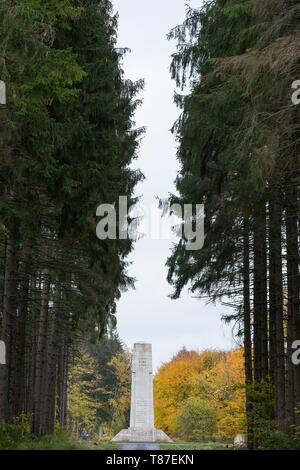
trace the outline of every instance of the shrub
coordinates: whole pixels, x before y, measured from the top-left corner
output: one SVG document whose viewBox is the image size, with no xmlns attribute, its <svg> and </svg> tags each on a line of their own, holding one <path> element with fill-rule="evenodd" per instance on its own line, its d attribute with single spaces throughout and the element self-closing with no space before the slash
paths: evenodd
<svg viewBox="0 0 300 470">
<path fill-rule="evenodd" d="M 6 450 L 15 449 L 22 441 L 28 433 L 29 431 L 27 422 L 20 422 L 16 421 L 15 423 L 11 424 L 4 423 L 0 425 L 0 450 Z"/>
<path fill-rule="evenodd" d="M 260 434 L 259 448 L 265 450 L 300 450 L 300 440 L 299 436 L 294 435 L 281 432 L 282 431 L 266 429 L 265 432 Z"/>
<path fill-rule="evenodd" d="M 210 402 L 197 397 L 187 400 L 182 406 L 177 418 L 178 424 L 178 428 L 180 436 L 188 441 L 207 441 L 212 440 L 217 429 L 217 416 L 215 411 Z"/>
<path fill-rule="evenodd" d="M 51 435 L 46 435 L 40 438 L 31 435 L 22 441 L 18 447 L 18 450 L 82 450 L 87 449 L 87 445 L 76 441 L 65 431 L 59 431 L 58 433 Z"/>
</svg>

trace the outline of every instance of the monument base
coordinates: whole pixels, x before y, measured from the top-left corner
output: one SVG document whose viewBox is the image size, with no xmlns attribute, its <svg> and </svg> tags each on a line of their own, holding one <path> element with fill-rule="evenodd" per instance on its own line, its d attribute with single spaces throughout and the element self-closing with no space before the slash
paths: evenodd
<svg viewBox="0 0 300 470">
<path fill-rule="evenodd" d="M 168 436 L 161 430 L 153 429 L 155 430 L 150 431 L 139 429 L 135 429 L 129 428 L 121 431 L 113 438 L 111 442 L 172 442 L 169 436 Z"/>
</svg>

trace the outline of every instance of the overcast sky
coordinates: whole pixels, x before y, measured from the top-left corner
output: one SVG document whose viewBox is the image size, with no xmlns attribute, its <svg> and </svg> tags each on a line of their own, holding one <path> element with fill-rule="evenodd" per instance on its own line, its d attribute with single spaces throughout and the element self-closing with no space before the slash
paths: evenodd
<svg viewBox="0 0 300 470">
<path fill-rule="evenodd" d="M 147 126 L 147 132 L 140 149 L 139 158 L 135 165 L 141 169 L 147 179 L 137 187 L 137 195 L 142 196 L 142 202 L 147 205 L 156 203 L 156 197 L 165 198 L 170 192 L 174 192 L 174 182 L 178 168 L 176 157 L 176 143 L 170 131 L 179 111 L 173 103 L 175 85 L 169 74 L 170 57 L 176 45 L 167 41 L 166 36 L 170 29 L 184 20 L 187 0 L 113 0 L 115 10 L 119 12 L 119 27 L 118 42 L 120 47 L 129 47 L 132 53 L 127 55 L 124 64 L 126 76 L 133 80 L 144 78 L 147 86 L 141 95 L 144 101 L 136 116 L 136 127 Z M 140 240 L 135 244 L 135 249 L 130 258 L 132 262 L 130 273 L 137 280 L 136 289 L 124 294 L 118 305 L 118 329 L 121 337 L 130 348 L 134 342 L 144 341 L 151 342 L 153 346 L 153 360 L 155 369 L 163 362 L 167 361 L 184 346 L 191 349 L 224 348 L 228 349 L 234 346 L 231 331 L 221 320 L 221 315 L 225 313 L 225 307 L 208 305 L 204 301 L 196 299 L 186 292 L 180 300 L 172 300 L 168 297 L 172 290 L 166 280 L 167 271 L 165 265 L 172 242 L 164 240 Z M 192 0 L 191 5 L 198 6 L 201 1 Z"/>
</svg>

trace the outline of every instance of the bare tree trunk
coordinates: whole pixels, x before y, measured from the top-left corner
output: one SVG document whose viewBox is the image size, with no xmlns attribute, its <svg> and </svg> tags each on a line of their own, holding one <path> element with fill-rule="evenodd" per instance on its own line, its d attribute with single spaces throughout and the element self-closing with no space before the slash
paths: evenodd
<svg viewBox="0 0 300 470">
<path fill-rule="evenodd" d="M 38 330 L 36 355 L 35 380 L 33 394 L 33 433 L 37 436 L 41 436 L 43 431 L 42 426 L 43 422 L 44 402 L 45 398 L 43 395 L 43 385 L 45 366 L 45 358 L 47 339 L 47 328 L 48 314 L 49 294 L 50 284 L 48 272 L 46 270 L 43 275 L 42 296 L 41 306 Z"/>
<path fill-rule="evenodd" d="M 60 315 L 61 289 L 61 284 L 59 280 L 56 286 L 55 301 L 53 311 L 51 317 L 51 332 L 49 340 L 49 344 L 47 358 L 47 366 L 48 372 L 47 379 L 46 398 L 45 429 L 46 433 L 54 433 L 55 417 L 57 375 L 58 357 L 59 337 Z"/>
<path fill-rule="evenodd" d="M 253 449 L 254 444 L 253 439 L 253 432 L 252 411 L 253 405 L 250 391 L 253 381 L 252 351 L 251 319 L 250 289 L 250 259 L 249 236 L 249 228 L 248 221 L 244 220 L 243 254 L 243 303 L 244 325 L 244 351 L 245 369 L 246 391 L 246 405 L 248 446 L 249 450 Z"/>
<path fill-rule="evenodd" d="M 15 352 L 16 356 L 16 375 L 15 386 L 16 392 L 15 415 L 18 416 L 24 411 L 24 403 L 26 384 L 25 366 L 26 348 L 26 329 L 28 317 L 28 307 L 29 285 L 30 276 L 29 273 L 31 258 L 31 243 L 27 243 L 24 248 L 21 265 L 20 267 L 21 271 L 20 294 L 19 298 L 18 319 L 17 327 L 16 348 Z"/>
<path fill-rule="evenodd" d="M 254 217 L 254 380 L 257 384 L 268 375 L 268 314 L 267 291 L 267 256 L 266 233 L 266 210 L 264 202 L 259 205 Z"/>
<path fill-rule="evenodd" d="M 65 335 L 62 331 L 61 336 L 61 341 L 59 353 L 58 370 L 58 386 L 57 384 L 58 392 L 58 415 L 59 423 L 62 428 L 66 426 L 67 422 L 67 389 L 68 367 L 68 349 L 67 340 Z"/>
<path fill-rule="evenodd" d="M 287 337 L 287 387 L 286 408 L 288 424 L 294 424 L 296 419 L 295 412 L 295 407 L 300 401 L 300 374 L 299 367 L 295 366 L 291 361 L 292 353 L 292 345 L 295 340 L 299 340 L 297 334 L 300 311 L 300 307 L 299 294 L 300 294 L 299 263 L 298 232 L 297 201 L 297 190 L 291 185 L 286 194 L 286 229 L 287 251 L 287 267 L 288 289 L 288 314 Z"/>
<path fill-rule="evenodd" d="M 25 408 L 27 413 L 33 414 L 34 408 L 34 390 L 36 371 L 36 358 L 38 334 L 40 323 L 40 311 L 42 291 L 42 284 L 41 277 L 38 275 L 36 279 L 32 279 L 30 289 L 30 295 L 33 299 L 33 303 L 29 312 L 30 317 L 30 321 L 28 322 L 26 351 L 27 373 L 27 384 L 25 392 Z"/>
<path fill-rule="evenodd" d="M 275 190 L 271 198 L 269 211 L 270 219 L 269 242 L 270 259 L 269 272 L 269 297 L 270 301 L 269 306 L 270 328 L 269 332 L 270 338 L 270 350 L 272 377 L 276 392 L 276 415 L 279 429 L 285 430 L 285 361 L 284 338 L 284 320 L 283 297 L 282 260 L 282 212 L 281 197 L 279 190 Z"/>
<path fill-rule="evenodd" d="M 4 364 L 0 364 L 0 423 L 4 422 L 5 418 L 7 401 L 7 394 L 6 390 L 7 384 L 7 366 Z"/>
<path fill-rule="evenodd" d="M 5 420 L 10 422 L 13 417 L 14 406 L 15 398 L 14 394 L 15 390 L 14 382 L 15 376 L 14 363 L 14 341 L 16 330 L 16 310 L 17 288 L 17 276 L 18 264 L 17 251 L 12 240 L 8 237 L 6 244 L 5 267 L 3 306 L 2 339 L 5 343 L 6 347 L 6 364 L 2 371 L 2 382 L 1 389 L 4 396 L 3 400 L 5 411 Z"/>
</svg>

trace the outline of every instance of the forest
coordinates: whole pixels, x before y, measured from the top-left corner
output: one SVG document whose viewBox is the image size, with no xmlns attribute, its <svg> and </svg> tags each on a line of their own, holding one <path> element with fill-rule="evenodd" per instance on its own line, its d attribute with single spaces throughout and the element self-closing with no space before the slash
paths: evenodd
<svg viewBox="0 0 300 470">
<path fill-rule="evenodd" d="M 7 104 L 0 109 L 0 290 L 1 340 L 6 344 L 6 365 L 0 365 L 0 420 L 9 423 L 29 416 L 31 432 L 36 436 L 54 433 L 56 424 L 63 428 L 67 421 L 69 370 L 81 341 L 96 340 L 116 325 L 115 305 L 122 292 L 134 284 L 128 274 L 126 257 L 132 248 L 131 240 L 99 241 L 96 237 L 96 207 L 103 202 L 112 204 L 121 193 L 132 199 L 135 186 L 143 177 L 140 172 L 131 170 L 130 164 L 136 157 L 142 129 L 135 129 L 133 114 L 139 103 L 135 96 L 143 85 L 142 81 L 135 83 L 125 80 L 120 63 L 124 51 L 116 48 L 116 20 L 109 0 L 74 1 L 70 0 L 45 2 L 41 0 L 21 1 L 0 0 L 0 74 L 7 87 Z"/>
<path fill-rule="evenodd" d="M 254 449 L 273 441 L 280 448 L 289 436 L 291 441 L 299 439 L 300 413 L 300 371 L 299 362 L 294 354 L 300 339 L 299 209 L 300 160 L 299 155 L 299 126 L 300 108 L 293 100 L 293 90 L 300 75 L 300 41 L 299 32 L 300 2 L 296 0 L 217 0 L 205 2 L 201 9 L 189 9 L 184 23 L 171 31 L 168 38 L 177 40 L 178 46 L 172 58 L 171 73 L 178 86 L 183 89 L 189 82 L 191 91 L 186 95 L 179 93 L 174 97 L 182 113 L 173 128 L 179 144 L 178 155 L 180 170 L 176 182 L 178 195 L 171 196 L 171 203 L 203 203 L 205 207 L 205 243 L 202 251 L 185 250 L 186 240 L 182 237 L 168 260 L 168 278 L 173 288 L 173 299 L 178 298 L 186 285 L 193 294 L 214 301 L 222 301 L 233 308 L 233 314 L 224 320 L 235 322 L 237 335 L 243 338 L 244 346 L 248 447 Z"/>
<path fill-rule="evenodd" d="M 154 394 L 155 398 L 155 413 L 157 427 L 165 429 L 167 433 L 177 440 L 203 442 L 217 441 L 232 444 L 236 436 L 245 433 L 246 427 L 243 349 L 239 348 L 230 352 L 218 351 L 204 351 L 200 353 L 182 348 L 171 360 L 160 367 L 155 376 Z"/>
<path fill-rule="evenodd" d="M 117 333 L 116 305 L 122 294 L 135 286 L 135 281 L 128 273 L 128 256 L 135 247 L 132 240 L 99 240 L 96 236 L 96 208 L 102 203 L 115 205 L 120 195 L 127 195 L 129 205 L 137 200 L 135 189 L 145 176 L 133 167 L 145 129 L 136 127 L 134 117 L 145 82 L 126 80 L 121 64 L 126 50 L 117 47 L 118 22 L 110 0 L 0 0 L 0 80 L 6 83 L 6 104 L 0 105 L 0 339 L 6 347 L 6 362 L 0 364 L 0 447 L 11 448 L 25 433 L 38 438 L 66 430 L 79 440 L 83 431 L 96 437 L 100 427 L 109 437 L 128 424 L 130 393 L 130 354 Z M 300 273 L 299 269 L 300 159 L 300 0 L 204 0 L 197 9 L 188 6 L 185 20 L 169 32 L 168 39 L 176 43 L 169 70 L 177 90 L 174 97 L 179 116 L 172 129 L 177 142 L 177 157 L 180 167 L 176 180 L 176 190 L 169 198 L 169 204 L 203 204 L 205 213 L 205 242 L 202 250 L 187 251 L 184 235 L 178 240 L 166 262 L 174 302 L 189 288 L 190 295 L 229 307 L 232 313 L 224 315 L 224 321 L 232 324 L 239 347 L 232 351 L 181 351 L 160 367 L 155 377 L 155 408 L 157 424 L 176 439 L 231 442 L 237 433 L 246 434 L 248 449 L 300 449 Z"/>
</svg>

